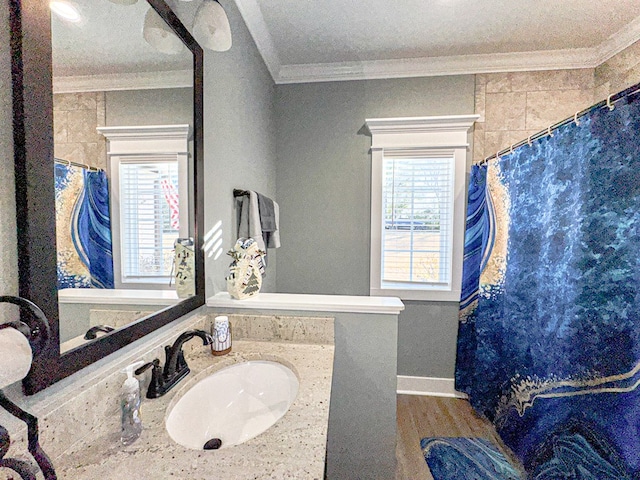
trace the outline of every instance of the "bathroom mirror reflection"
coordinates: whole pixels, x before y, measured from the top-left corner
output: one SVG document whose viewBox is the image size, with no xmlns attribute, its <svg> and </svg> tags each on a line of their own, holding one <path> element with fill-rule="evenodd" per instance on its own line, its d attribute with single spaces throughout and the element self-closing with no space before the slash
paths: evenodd
<svg viewBox="0 0 640 480">
<path fill-rule="evenodd" d="M 60 345 L 63 353 L 168 307 L 195 293 L 193 281 L 176 281 L 176 273 L 184 274 L 185 259 L 193 258 L 194 219 L 193 183 L 193 55 L 146 1 L 120 2 L 77 0 L 72 4 L 76 12 L 52 8 L 51 23 L 53 92 L 54 162 L 58 291 Z"/>
</svg>

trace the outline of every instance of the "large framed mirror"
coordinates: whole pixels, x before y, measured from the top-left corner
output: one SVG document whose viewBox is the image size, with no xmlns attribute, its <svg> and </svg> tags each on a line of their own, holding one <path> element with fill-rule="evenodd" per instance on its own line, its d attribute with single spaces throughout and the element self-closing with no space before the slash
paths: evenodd
<svg viewBox="0 0 640 480">
<path fill-rule="evenodd" d="M 49 0 L 11 0 L 12 56 L 15 167 L 18 238 L 19 295 L 38 303 L 51 323 L 52 340 L 23 383 L 25 394 L 33 394 L 195 309 L 204 304 L 203 212 L 202 49 L 164 0 L 112 1 L 75 0 L 71 4 L 78 13 L 51 13 Z"/>
</svg>

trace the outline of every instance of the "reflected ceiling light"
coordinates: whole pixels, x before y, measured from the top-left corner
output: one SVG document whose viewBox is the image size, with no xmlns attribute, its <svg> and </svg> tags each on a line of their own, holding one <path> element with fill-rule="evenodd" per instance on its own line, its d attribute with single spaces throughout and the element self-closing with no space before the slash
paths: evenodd
<svg viewBox="0 0 640 480">
<path fill-rule="evenodd" d="M 67 1 L 61 0 L 53 0 L 49 2 L 50 10 L 60 18 L 66 21 L 75 23 L 80 21 L 82 18 L 77 8 L 71 3 Z"/>
<path fill-rule="evenodd" d="M 145 16 L 143 28 L 143 36 L 146 41 L 157 50 L 166 54 L 178 54 L 182 52 L 184 48 L 182 41 L 178 38 L 170 28 L 152 7 L 147 12 Z"/>
<path fill-rule="evenodd" d="M 193 28 L 193 34 L 198 43 L 205 48 L 216 51 L 226 51 L 230 49 L 232 44 L 230 25 L 226 14 L 223 8 L 217 0 L 203 0 L 203 3 L 199 6 L 195 16 Z"/>
</svg>

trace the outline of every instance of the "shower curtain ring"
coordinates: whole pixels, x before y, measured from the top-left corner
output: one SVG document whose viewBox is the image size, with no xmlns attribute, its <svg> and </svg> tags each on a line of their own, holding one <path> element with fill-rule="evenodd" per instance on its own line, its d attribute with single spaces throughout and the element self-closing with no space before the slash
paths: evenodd
<svg viewBox="0 0 640 480">
<path fill-rule="evenodd" d="M 615 106 L 611 101 L 612 96 L 613 98 L 613 93 L 612 95 L 609 95 L 607 99 L 607 107 L 608 107 L 610 111 L 614 110 Z"/>
<path fill-rule="evenodd" d="M 531 136 L 528 136 L 527 142 L 530 147 L 532 146 L 532 141 Z"/>
<path fill-rule="evenodd" d="M 513 144 L 511 144 L 510 149 L 510 154 L 513 154 L 514 152 Z"/>
<path fill-rule="evenodd" d="M 551 137 L 553 137 L 554 136 L 552 132 L 552 128 L 550 125 L 547 130 L 547 134 Z"/>
<path fill-rule="evenodd" d="M 580 112 L 576 112 L 574 115 L 574 121 L 577 126 L 581 125 L 580 124 L 579 120 L 578 119 L 578 113 Z"/>
</svg>

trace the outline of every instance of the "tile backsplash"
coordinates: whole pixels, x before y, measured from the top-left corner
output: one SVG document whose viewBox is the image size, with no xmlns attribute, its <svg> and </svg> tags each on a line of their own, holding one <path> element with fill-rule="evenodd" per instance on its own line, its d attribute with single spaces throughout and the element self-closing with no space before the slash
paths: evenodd
<svg viewBox="0 0 640 480">
<path fill-rule="evenodd" d="M 305 317 L 274 315 L 255 315 L 227 314 L 232 327 L 232 338 L 252 340 L 318 344 L 334 344 L 334 317 Z M 213 322 L 214 315 L 210 314 L 210 321 Z"/>
</svg>

